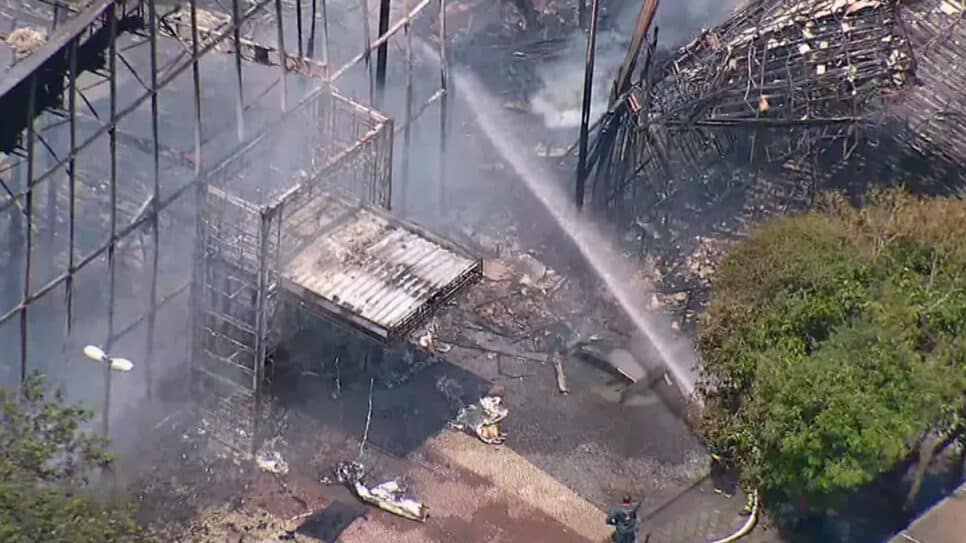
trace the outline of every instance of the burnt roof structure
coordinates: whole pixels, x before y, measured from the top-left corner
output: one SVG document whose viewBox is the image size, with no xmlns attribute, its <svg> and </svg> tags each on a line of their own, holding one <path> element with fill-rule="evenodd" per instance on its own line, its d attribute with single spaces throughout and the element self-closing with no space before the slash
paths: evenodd
<svg viewBox="0 0 966 543">
<path fill-rule="evenodd" d="M 916 183 L 930 191 L 947 192 L 961 182 L 960 164 L 966 157 L 966 124 L 962 115 L 966 100 L 966 71 L 962 70 L 966 48 L 966 3 L 956 0 L 750 0 L 721 25 L 704 32 L 662 62 L 645 62 L 639 81 L 615 101 L 596 133 L 591 155 L 595 169 L 592 198 L 594 209 L 617 208 L 635 217 L 642 206 L 639 189 L 706 173 L 719 160 L 756 170 L 765 169 L 812 194 L 819 188 L 834 186 L 863 190 L 867 180 Z"/>
</svg>

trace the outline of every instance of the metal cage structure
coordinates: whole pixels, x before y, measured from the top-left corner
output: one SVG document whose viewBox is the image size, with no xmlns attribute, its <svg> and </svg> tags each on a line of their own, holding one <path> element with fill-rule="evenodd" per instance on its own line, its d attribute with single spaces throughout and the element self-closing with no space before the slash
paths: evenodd
<svg viewBox="0 0 966 543">
<path fill-rule="evenodd" d="M 324 235 L 330 224 L 320 219 L 319 210 L 335 200 L 388 209 L 391 195 L 392 121 L 326 86 L 313 91 L 284 117 L 288 120 L 262 133 L 239 152 L 208 173 L 197 229 L 204 257 L 196 261 L 195 284 L 201 285 L 199 316 L 195 331 L 195 379 L 213 438 L 235 450 L 246 453 L 255 434 L 261 386 L 265 381 L 265 364 L 281 341 L 281 274 L 304 245 Z"/>
</svg>

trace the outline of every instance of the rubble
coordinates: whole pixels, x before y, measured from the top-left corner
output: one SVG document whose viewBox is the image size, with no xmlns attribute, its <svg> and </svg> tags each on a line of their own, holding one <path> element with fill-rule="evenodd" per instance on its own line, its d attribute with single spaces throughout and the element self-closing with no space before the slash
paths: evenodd
<svg viewBox="0 0 966 543">
<path fill-rule="evenodd" d="M 508 409 L 502 405 L 502 398 L 495 396 L 484 396 L 477 402 L 461 408 L 456 417 L 449 425 L 453 429 L 467 432 L 477 436 L 484 443 L 496 445 L 505 443 L 506 435 L 499 427 L 499 423 L 508 416 Z"/>
<path fill-rule="evenodd" d="M 5 41 L 7 45 L 13 48 L 18 57 L 23 57 L 31 54 L 44 45 L 47 41 L 47 37 L 45 31 L 27 27 L 22 27 L 14 30 L 8 35 Z"/>
<path fill-rule="evenodd" d="M 342 461 L 334 469 L 335 482 L 346 485 L 361 501 L 401 517 L 420 522 L 425 522 L 429 515 L 429 509 L 425 504 L 408 495 L 405 486 L 397 479 L 391 479 L 370 487 L 363 482 L 366 475 L 363 463 Z M 331 484 L 332 480 L 323 477 L 322 483 Z"/>
<path fill-rule="evenodd" d="M 703 286 L 710 285 L 714 278 L 716 268 L 725 254 L 726 244 L 720 240 L 698 236 L 696 240 L 696 245 L 693 251 L 685 259 L 686 276 L 696 283 Z M 687 300 L 688 293 L 678 293 L 674 299 L 678 303 L 682 303 Z"/>
<path fill-rule="evenodd" d="M 560 393 L 565 395 L 569 393 L 569 389 L 567 385 L 567 382 L 562 363 L 559 357 L 554 357 L 553 365 L 555 372 L 558 389 Z"/>
<path fill-rule="evenodd" d="M 507 280 L 511 275 L 509 267 L 504 263 L 498 260 L 486 259 L 483 263 L 483 274 L 485 279 L 498 282 Z"/>
<path fill-rule="evenodd" d="M 254 458 L 259 469 L 277 475 L 285 476 L 289 470 L 289 466 L 282 456 L 278 449 L 280 444 L 280 437 L 277 436 L 264 443 Z"/>
</svg>

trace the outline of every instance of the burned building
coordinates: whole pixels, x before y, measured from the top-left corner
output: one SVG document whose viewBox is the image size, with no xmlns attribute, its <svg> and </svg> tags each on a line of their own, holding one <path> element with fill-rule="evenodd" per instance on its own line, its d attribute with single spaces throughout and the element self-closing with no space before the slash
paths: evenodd
<svg viewBox="0 0 966 543">
<path fill-rule="evenodd" d="M 594 209 L 616 209 L 624 222 L 661 222 L 651 212 L 686 194 L 710 201 L 725 200 L 737 190 L 780 192 L 790 207 L 805 206 L 818 191 L 837 187 L 861 195 L 870 184 L 905 183 L 935 194 L 960 190 L 964 176 L 959 164 L 966 158 L 963 53 L 966 49 L 965 5 L 957 0 L 754 0 L 746 2 L 721 25 L 705 31 L 664 60 L 651 50 L 633 87 L 615 100 L 599 127 L 590 155 L 594 169 L 589 182 Z"/>
<path fill-rule="evenodd" d="M 250 452 L 264 387 L 277 348 L 306 321 L 291 317 L 299 312 L 366 340 L 377 350 L 401 343 L 441 305 L 481 275 L 481 260 L 405 219 L 404 207 L 411 125 L 431 103 L 446 103 L 446 54 L 442 45 L 439 77 L 429 98 L 415 96 L 411 75 L 406 79 L 404 111 L 397 122 L 371 102 L 373 88 L 386 86 L 386 69 L 373 76 L 368 59 L 409 33 L 412 20 L 431 6 L 429 1 L 384 15 L 381 36 L 370 34 L 368 13 L 359 14 L 355 3 L 230 2 L 230 9 L 191 0 L 161 7 L 150 1 L 92 0 L 68 3 L 0 0 L 0 285 L 0 382 L 12 386 L 39 370 L 102 413 L 103 433 L 111 436 L 109 419 L 160 405 L 200 405 L 215 438 L 236 449 Z M 130 374 L 112 378 L 108 363 L 99 368 L 83 360 L 84 345 L 97 346 L 94 351 L 135 360 Z M 401 158 L 403 169 L 393 183 L 393 157 Z M 445 107 L 433 125 L 445 131 Z M 413 67 L 410 37 L 409 50 L 403 73 Z M 393 150 L 398 133 L 403 152 Z"/>
</svg>

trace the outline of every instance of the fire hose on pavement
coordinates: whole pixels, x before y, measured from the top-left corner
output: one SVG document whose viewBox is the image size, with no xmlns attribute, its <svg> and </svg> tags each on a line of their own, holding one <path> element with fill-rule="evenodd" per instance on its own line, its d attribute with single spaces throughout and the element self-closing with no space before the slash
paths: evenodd
<svg viewBox="0 0 966 543">
<path fill-rule="evenodd" d="M 721 539 L 714 540 L 709 543 L 731 543 L 738 540 L 748 534 L 754 527 L 757 521 L 757 517 L 759 505 L 758 500 L 758 493 L 756 489 L 752 494 L 750 498 L 750 512 L 743 526 L 733 533 Z"/>
</svg>

